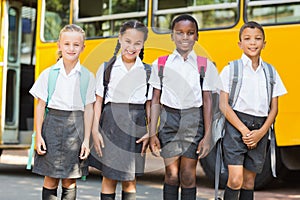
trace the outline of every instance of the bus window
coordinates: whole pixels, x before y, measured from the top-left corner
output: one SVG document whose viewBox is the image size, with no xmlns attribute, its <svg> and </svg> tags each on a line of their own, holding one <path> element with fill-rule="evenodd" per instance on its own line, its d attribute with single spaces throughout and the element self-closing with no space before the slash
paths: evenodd
<svg viewBox="0 0 300 200">
<path fill-rule="evenodd" d="M 86 33 L 86 38 L 93 38 L 106 37 L 117 36 L 120 27 L 122 23 L 130 19 L 135 19 L 141 21 L 146 24 L 146 10 L 147 1 L 143 0 L 134 0 L 130 1 L 118 0 L 78 0 L 78 5 L 75 5 L 74 12 L 74 23 L 78 24 L 82 26 Z"/>
<path fill-rule="evenodd" d="M 266 0 L 248 0 L 247 11 L 247 16 L 244 17 L 249 21 L 256 21 L 260 23 L 265 25 L 268 24 L 272 24 L 295 23 L 299 23 L 300 21 L 300 1 L 290 0 L 276 0 L 271 2 Z"/>
<path fill-rule="evenodd" d="M 21 56 L 21 63 L 24 64 L 30 65 L 32 61 L 31 62 L 32 56 L 33 47 L 34 37 L 34 29 L 36 13 L 36 9 L 31 7 L 23 6 L 22 9 L 22 29 Z"/>
<path fill-rule="evenodd" d="M 205 0 L 207 1 L 199 0 L 188 0 L 184 1 L 180 0 L 172 1 L 171 5 L 169 0 L 155 0 L 153 4 L 154 19 L 153 26 L 157 32 L 167 32 L 170 30 L 171 20 L 177 15 L 185 13 L 193 15 L 197 19 L 198 23 L 200 29 L 215 29 L 228 27 L 232 26 L 237 22 L 238 18 L 238 0 Z"/>
<path fill-rule="evenodd" d="M 44 25 L 43 34 L 42 34 L 44 38 L 41 38 L 41 40 L 46 41 L 54 41 L 58 38 L 60 31 L 65 25 L 69 24 L 70 6 L 70 1 L 68 0 L 59 0 L 61 1 L 53 0 L 45 0 L 46 6 L 45 5 L 44 18 Z"/>
<path fill-rule="evenodd" d="M 11 62 L 17 62 L 18 58 L 18 46 L 17 42 L 19 41 L 18 38 L 18 29 L 19 31 L 18 23 L 19 25 L 18 19 L 19 15 L 18 10 L 12 7 L 10 8 L 9 9 L 9 39 L 8 56 L 8 60 Z"/>
</svg>

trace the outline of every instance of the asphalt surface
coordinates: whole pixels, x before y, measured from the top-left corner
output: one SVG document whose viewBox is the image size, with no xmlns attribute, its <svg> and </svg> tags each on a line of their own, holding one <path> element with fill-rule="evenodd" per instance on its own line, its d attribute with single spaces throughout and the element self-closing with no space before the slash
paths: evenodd
<svg viewBox="0 0 300 200">
<path fill-rule="evenodd" d="M 30 171 L 26 170 L 26 166 L 28 158 L 28 151 L 11 151 L 5 150 L 0 158 L 0 200 L 15 200 L 19 199 L 24 200 L 36 200 L 41 199 L 41 190 L 43 183 L 43 177 L 34 174 Z M 162 190 L 164 171 L 162 158 L 156 158 L 149 154 L 146 161 L 146 174 L 137 180 L 137 200 L 158 200 L 162 199 Z M 255 191 L 255 200 L 300 200 L 300 185 L 299 178 L 293 177 L 293 173 L 289 178 L 293 178 L 293 181 L 276 181 L 263 190 L 259 191 Z M 86 181 L 80 180 L 77 181 L 77 200 L 84 200 L 99 199 L 99 192 L 101 188 L 101 177 L 100 172 L 90 167 L 90 175 L 88 176 Z M 214 200 L 214 190 L 212 185 L 208 181 L 200 165 L 198 165 L 197 172 L 197 200 Z M 117 190 L 117 200 L 121 200 L 121 188 L 119 183 Z M 219 190 L 219 196 L 222 196 L 224 190 Z"/>
<path fill-rule="evenodd" d="M 33 174 L 30 170 L 26 170 L 26 166 L 28 158 L 28 151 L 9 151 L 5 150 L 0 159 L 0 200 L 13 200 L 17 199 L 28 200 L 41 199 L 41 191 L 43 183 L 43 177 Z M 163 162 L 161 158 L 155 158 L 151 154 L 147 155 L 145 175 L 137 179 L 137 200 L 157 200 L 162 199 L 162 194 L 164 171 Z M 98 199 L 101 187 L 101 176 L 99 171 L 93 168 L 90 168 L 90 174 L 85 181 L 79 179 L 77 182 L 77 200 Z M 213 199 L 213 189 L 207 186 L 205 190 L 198 188 L 197 196 L 197 200 L 208 200 Z M 204 173 L 199 165 L 196 172 L 199 173 L 198 182 L 206 183 L 207 182 L 199 179 L 205 178 Z M 118 184 L 116 195 L 116 200 L 121 200 L 121 185 Z M 58 196 L 61 192 L 59 187 Z"/>
</svg>

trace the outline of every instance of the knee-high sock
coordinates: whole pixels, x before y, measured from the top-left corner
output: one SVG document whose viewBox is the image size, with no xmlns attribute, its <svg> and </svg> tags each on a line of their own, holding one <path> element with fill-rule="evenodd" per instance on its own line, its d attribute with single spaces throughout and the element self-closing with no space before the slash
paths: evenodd
<svg viewBox="0 0 300 200">
<path fill-rule="evenodd" d="M 222 200 L 238 200 L 239 198 L 239 194 L 240 190 L 234 190 L 230 188 L 227 186 L 225 188 L 224 195 L 224 199 Z"/>
<path fill-rule="evenodd" d="M 196 187 L 190 188 L 182 188 L 181 186 L 181 200 L 196 200 Z"/>
<path fill-rule="evenodd" d="M 122 200 L 136 200 L 136 193 L 134 192 L 126 192 L 122 191 Z"/>
<path fill-rule="evenodd" d="M 115 193 L 110 194 L 106 194 L 102 193 L 100 195 L 101 198 L 99 199 L 104 200 L 115 200 Z"/>
<path fill-rule="evenodd" d="M 43 186 L 42 193 L 42 200 L 57 200 L 57 188 L 55 189 L 48 189 L 44 187 Z"/>
<path fill-rule="evenodd" d="M 170 185 L 165 183 L 164 185 L 163 192 L 163 199 L 166 200 L 178 200 L 178 192 L 179 186 L 174 185 Z"/>
<path fill-rule="evenodd" d="M 66 188 L 62 187 L 62 193 L 61 200 L 74 200 L 76 199 L 76 195 L 77 189 L 76 187 L 72 188 Z"/>
<path fill-rule="evenodd" d="M 240 192 L 239 200 L 253 200 L 254 196 L 254 190 L 249 190 L 241 189 Z"/>
</svg>

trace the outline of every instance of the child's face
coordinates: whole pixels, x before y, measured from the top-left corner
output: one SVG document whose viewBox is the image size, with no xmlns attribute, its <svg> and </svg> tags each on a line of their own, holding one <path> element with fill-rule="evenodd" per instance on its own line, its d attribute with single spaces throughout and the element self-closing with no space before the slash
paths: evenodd
<svg viewBox="0 0 300 200">
<path fill-rule="evenodd" d="M 127 60 L 128 61 L 134 61 L 139 54 L 144 44 L 144 34 L 143 32 L 136 29 L 128 29 L 121 35 L 120 33 L 119 37 L 119 41 L 121 45 L 121 50 L 122 58 Z"/>
<path fill-rule="evenodd" d="M 196 25 L 192 22 L 188 20 L 183 20 L 176 23 L 172 32 L 171 37 L 172 39 L 175 43 L 177 51 L 182 55 L 188 53 L 192 50 L 195 43 L 198 39 L 198 35 L 196 27 Z"/>
<path fill-rule="evenodd" d="M 266 42 L 264 40 L 263 33 L 257 28 L 245 28 L 241 35 L 241 41 L 238 43 L 239 47 L 243 50 L 244 54 L 248 56 L 250 58 L 259 57 L 261 53 L 261 51 L 265 46 Z"/>
<path fill-rule="evenodd" d="M 62 58 L 67 61 L 72 61 L 76 62 L 78 59 L 80 54 L 84 49 L 84 44 L 83 37 L 82 33 L 72 31 L 68 31 L 66 32 L 62 32 L 60 39 L 58 42 L 58 46 L 59 52 L 60 50 L 62 54 Z"/>
</svg>

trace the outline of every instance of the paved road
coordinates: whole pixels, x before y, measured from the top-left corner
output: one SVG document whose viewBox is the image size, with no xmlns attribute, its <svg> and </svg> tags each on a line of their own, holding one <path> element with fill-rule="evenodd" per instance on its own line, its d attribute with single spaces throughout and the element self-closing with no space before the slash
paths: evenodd
<svg viewBox="0 0 300 200">
<path fill-rule="evenodd" d="M 41 199 L 41 189 L 43 182 L 43 178 L 33 174 L 29 171 L 25 169 L 25 167 L 27 160 L 27 151 L 4 151 L 0 159 L 0 200 L 13 200 L 17 199 L 28 200 L 36 200 Z M 146 164 L 146 175 L 138 180 L 137 189 L 137 200 L 160 200 L 162 196 L 162 190 L 163 170 L 161 167 L 163 164 L 161 159 L 157 159 L 149 155 Z M 279 199 L 288 200 L 293 200 L 300 199 L 300 184 L 298 180 L 298 183 L 294 182 L 277 182 L 271 185 L 265 190 L 255 192 L 255 200 L 275 200 Z M 99 199 L 99 193 L 101 185 L 100 175 L 98 171 L 91 169 L 91 175 L 88 176 L 86 181 L 78 180 L 78 200 L 84 200 Z M 197 200 L 212 200 L 214 196 L 214 190 L 208 183 L 200 166 L 199 165 L 197 174 L 198 174 Z M 118 185 L 117 194 L 117 200 L 119 200 L 121 188 Z M 220 189 L 220 196 L 224 192 Z"/>
</svg>

